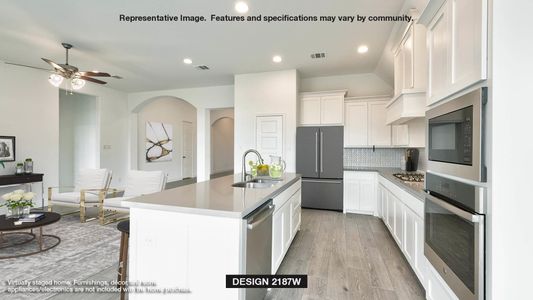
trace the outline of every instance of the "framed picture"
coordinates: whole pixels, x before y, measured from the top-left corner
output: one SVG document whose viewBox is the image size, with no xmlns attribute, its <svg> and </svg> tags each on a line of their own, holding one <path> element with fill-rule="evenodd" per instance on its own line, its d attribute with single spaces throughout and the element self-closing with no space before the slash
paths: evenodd
<svg viewBox="0 0 533 300">
<path fill-rule="evenodd" d="M 172 125 L 159 122 L 146 122 L 146 162 L 157 162 L 172 161 L 173 144 L 173 140 Z"/>
<path fill-rule="evenodd" d="M 15 137 L 13 136 L 0 136 L 0 161 L 4 162 L 8 162 L 15 161 L 16 157 L 15 156 Z"/>
</svg>

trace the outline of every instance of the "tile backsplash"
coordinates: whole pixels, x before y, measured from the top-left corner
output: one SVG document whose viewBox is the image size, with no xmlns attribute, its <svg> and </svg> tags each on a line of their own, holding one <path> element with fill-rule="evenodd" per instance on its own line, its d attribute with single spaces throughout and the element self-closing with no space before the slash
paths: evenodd
<svg viewBox="0 0 533 300">
<path fill-rule="evenodd" d="M 344 148 L 344 166 L 349 167 L 387 167 L 400 168 L 402 158 L 405 152 L 405 148 L 377 148 L 374 150 L 371 148 Z M 423 148 L 420 148 L 418 170 L 425 170 L 425 153 Z"/>
</svg>

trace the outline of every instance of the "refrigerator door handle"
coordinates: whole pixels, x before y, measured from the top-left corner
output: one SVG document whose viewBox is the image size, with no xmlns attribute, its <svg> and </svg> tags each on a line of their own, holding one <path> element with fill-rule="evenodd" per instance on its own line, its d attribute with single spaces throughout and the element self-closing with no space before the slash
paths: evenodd
<svg viewBox="0 0 533 300">
<path fill-rule="evenodd" d="M 323 131 L 320 131 L 320 172 L 323 172 Z"/>
<path fill-rule="evenodd" d="M 315 133 L 315 173 L 319 174 L 318 173 L 318 129 Z"/>
</svg>

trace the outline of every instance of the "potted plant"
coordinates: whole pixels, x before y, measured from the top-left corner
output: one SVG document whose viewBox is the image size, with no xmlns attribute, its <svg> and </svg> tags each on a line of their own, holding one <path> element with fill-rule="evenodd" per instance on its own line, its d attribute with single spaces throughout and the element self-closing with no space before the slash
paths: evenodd
<svg viewBox="0 0 533 300">
<path fill-rule="evenodd" d="M 1 206 L 6 206 L 8 210 L 7 215 L 8 218 L 17 218 L 30 213 L 30 210 L 33 205 L 33 198 L 36 194 L 32 192 L 26 192 L 23 190 L 16 190 L 13 192 L 2 195 L 2 197 L 6 202 L 0 205 Z"/>
</svg>

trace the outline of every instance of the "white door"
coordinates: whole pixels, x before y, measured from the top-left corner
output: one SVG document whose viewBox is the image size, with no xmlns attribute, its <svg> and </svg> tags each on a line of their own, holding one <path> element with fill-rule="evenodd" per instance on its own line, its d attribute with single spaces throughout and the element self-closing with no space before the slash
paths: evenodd
<svg viewBox="0 0 533 300">
<path fill-rule="evenodd" d="M 300 116 L 300 125 L 319 125 L 321 117 L 321 97 L 303 97 L 300 102 L 301 106 L 300 111 L 301 111 Z"/>
<path fill-rule="evenodd" d="M 194 143 L 192 130 L 193 130 L 191 122 L 183 121 L 182 124 L 182 165 L 181 163 L 182 169 L 182 178 L 189 178 L 193 176 L 193 161 L 194 157 L 193 152 L 193 143 Z"/>
<path fill-rule="evenodd" d="M 382 146 L 391 146 L 391 126 L 386 124 L 386 107 L 387 103 L 383 101 L 378 102 L 368 102 L 369 122 L 369 145 Z"/>
<path fill-rule="evenodd" d="M 359 103 L 355 102 L 351 102 L 345 104 L 345 115 L 344 138 L 344 143 L 345 147 L 364 146 L 368 146 L 367 127 L 368 124 L 367 119 L 368 110 L 366 102 Z"/>
<path fill-rule="evenodd" d="M 341 94 L 340 96 L 326 96 L 321 98 L 321 118 L 320 123 L 323 125 L 333 125 L 335 124 L 342 125 L 344 121 L 344 98 Z"/>
<path fill-rule="evenodd" d="M 283 156 L 283 117 L 280 115 L 275 115 L 271 116 L 256 116 L 256 148 L 262 156 L 266 163 L 270 163 L 269 157 L 270 155 L 279 156 Z"/>
</svg>

